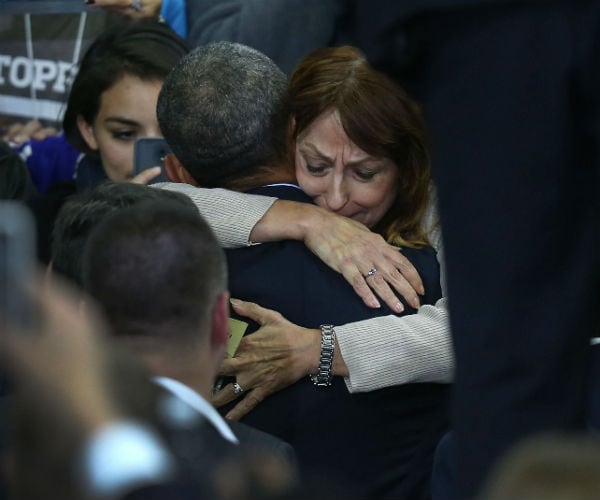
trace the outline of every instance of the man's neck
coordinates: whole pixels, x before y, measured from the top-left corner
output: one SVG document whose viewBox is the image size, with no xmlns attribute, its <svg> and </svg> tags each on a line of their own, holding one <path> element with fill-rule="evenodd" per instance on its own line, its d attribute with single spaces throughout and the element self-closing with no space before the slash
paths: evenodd
<svg viewBox="0 0 600 500">
<path fill-rule="evenodd" d="M 207 376 L 204 374 L 200 374 L 189 372 L 184 372 L 180 370 L 176 370 L 172 372 L 166 371 L 154 372 L 155 375 L 174 379 L 189 387 L 206 399 L 210 398 L 211 391 L 213 384 L 214 377 L 212 377 L 207 382 Z"/>
<path fill-rule="evenodd" d="M 161 377 L 168 377 L 178 381 L 192 389 L 206 399 L 209 399 L 215 376 L 213 373 L 207 373 L 200 368 L 193 368 L 187 369 L 181 366 L 173 367 L 173 363 L 166 363 L 161 366 L 157 366 L 155 370 L 149 367 L 154 375 Z"/>
<path fill-rule="evenodd" d="M 270 184 L 287 183 L 296 184 L 296 179 L 292 168 L 284 164 L 279 165 L 259 167 L 247 175 L 238 174 L 234 179 L 228 179 L 220 186 L 234 191 L 245 192 Z"/>
<path fill-rule="evenodd" d="M 210 397 L 213 384 L 216 375 L 215 371 L 216 367 L 214 362 L 211 362 L 207 355 L 199 350 L 189 349 L 184 351 L 175 349 L 171 346 L 161 350 L 154 342 L 145 343 L 143 339 L 130 339 L 127 343 L 131 352 L 138 357 L 149 372 L 155 376 L 162 376 L 177 380 L 186 385 L 206 398 Z"/>
</svg>

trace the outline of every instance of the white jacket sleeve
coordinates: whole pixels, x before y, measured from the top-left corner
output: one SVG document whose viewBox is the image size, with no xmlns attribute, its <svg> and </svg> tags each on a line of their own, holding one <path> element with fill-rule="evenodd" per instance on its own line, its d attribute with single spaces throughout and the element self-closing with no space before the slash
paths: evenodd
<svg viewBox="0 0 600 500">
<path fill-rule="evenodd" d="M 338 343 L 350 376 L 344 380 L 350 392 L 365 392 L 393 385 L 420 382 L 430 382 L 447 383 L 453 380 L 454 363 L 446 299 L 442 298 L 434 305 L 423 305 L 416 314 L 399 317 L 391 315 L 347 324 L 335 328 Z"/>
<path fill-rule="evenodd" d="M 208 189 L 180 183 L 156 183 L 151 186 L 185 194 L 192 199 L 201 214 L 206 220 L 215 233 L 222 246 L 226 248 L 235 248 L 250 245 L 250 234 L 255 225 L 264 215 L 278 198 L 235 192 L 220 188 Z"/>
<path fill-rule="evenodd" d="M 454 370 L 454 358 L 446 298 L 442 298 L 433 305 L 424 305 L 414 314 L 399 317 L 393 315 L 342 325 L 335 328 L 338 343 L 350 376 L 344 380 L 350 392 L 364 392 L 398 384 L 426 382 L 448 383 L 452 381 Z M 429 233 L 430 242 L 437 252 L 437 256 L 440 266 L 440 277 L 443 296 L 446 297 L 445 265 L 441 232 L 437 219 L 437 207 L 435 193 L 432 193 L 432 202 L 427 213 L 425 225 Z"/>
</svg>

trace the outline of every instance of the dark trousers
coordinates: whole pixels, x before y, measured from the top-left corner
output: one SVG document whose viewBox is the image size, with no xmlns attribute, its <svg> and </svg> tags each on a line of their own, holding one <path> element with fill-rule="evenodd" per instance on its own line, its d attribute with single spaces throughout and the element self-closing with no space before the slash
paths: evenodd
<svg viewBox="0 0 600 500">
<path fill-rule="evenodd" d="M 569 1 L 505 2 L 492 5 L 441 9 L 413 15 L 381 29 L 377 43 L 364 43 L 369 58 L 399 79 L 423 105 L 431 132 L 434 175 L 438 190 L 447 265 L 449 307 L 456 355 L 456 374 L 453 405 L 454 456 L 461 499 L 473 496 L 497 459 L 519 439 L 541 431 L 584 429 L 587 398 L 587 360 L 590 338 L 598 328 L 599 271 L 598 218 L 600 143 L 600 1 Z"/>
</svg>

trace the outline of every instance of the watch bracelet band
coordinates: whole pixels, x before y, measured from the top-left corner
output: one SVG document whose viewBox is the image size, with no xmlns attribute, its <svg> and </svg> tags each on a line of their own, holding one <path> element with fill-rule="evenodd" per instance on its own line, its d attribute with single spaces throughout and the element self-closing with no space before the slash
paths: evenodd
<svg viewBox="0 0 600 500">
<path fill-rule="evenodd" d="M 332 325 L 324 324 L 320 326 L 321 332 L 321 350 L 318 368 L 316 374 L 309 375 L 314 385 L 324 387 L 331 386 L 332 380 L 332 369 L 335 346 L 335 332 Z"/>
</svg>

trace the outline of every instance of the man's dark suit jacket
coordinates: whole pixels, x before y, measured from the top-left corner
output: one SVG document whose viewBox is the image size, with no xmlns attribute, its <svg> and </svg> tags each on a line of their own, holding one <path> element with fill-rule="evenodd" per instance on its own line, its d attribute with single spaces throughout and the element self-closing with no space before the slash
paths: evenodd
<svg viewBox="0 0 600 500">
<path fill-rule="evenodd" d="M 126 402 L 123 406 L 131 418 L 147 423 L 154 427 L 173 456 L 177 467 L 177 483 L 164 488 L 153 486 L 152 491 L 160 495 L 179 490 L 172 490 L 189 484 L 196 498 L 217 499 L 220 486 L 214 481 L 218 471 L 231 469 L 240 477 L 247 476 L 253 487 L 259 491 L 269 486 L 253 477 L 253 463 L 269 458 L 277 462 L 290 479 L 289 489 L 296 488 L 298 478 L 298 463 L 294 451 L 289 444 L 276 437 L 240 422 L 230 422 L 230 427 L 239 441 L 239 445 L 230 442 L 223 437 L 211 422 L 194 409 L 185 420 L 166 410 L 170 398 L 176 397 L 170 392 L 149 381 L 145 372 L 139 372 L 136 364 L 124 365 L 130 358 L 114 355 L 112 360 L 120 369 L 120 383 L 115 394 L 117 400 Z M 54 476 L 45 478 L 53 485 L 55 478 L 71 478 L 74 451 L 65 449 L 79 444 L 75 425 L 71 428 L 65 421 L 55 422 L 46 417 L 41 407 L 37 417 L 29 415 L 24 423 L 20 417 L 22 429 L 13 441 L 13 422 L 9 411 L 16 400 L 11 396 L 2 396 L 0 400 L 0 465 L 5 454 L 9 454 L 12 446 L 43 446 L 52 443 L 43 456 Z M 37 442 L 43 434 L 38 430 L 48 422 L 55 427 L 51 430 L 62 438 L 56 441 Z M 7 479 L 0 467 L 0 498 L 8 498 Z M 149 491 L 144 490 L 131 492 L 131 498 L 152 498 Z M 48 497 L 53 497 L 53 492 L 47 491 Z M 62 444 L 62 451 L 57 446 L 57 442 Z M 70 416 L 65 411 L 65 420 Z M 29 453 L 38 453 L 32 449 Z"/>
<path fill-rule="evenodd" d="M 261 476 L 256 474 L 256 463 L 270 459 L 278 463 L 282 472 L 289 478 L 289 483 L 284 491 L 291 491 L 298 487 L 297 459 L 291 446 L 276 437 L 240 422 L 228 422 L 239 442 L 238 446 L 225 439 L 213 424 L 201 414 L 194 411 L 197 417 L 191 420 L 187 419 L 181 421 L 164 411 L 158 411 L 156 427 L 175 460 L 177 477 L 173 481 L 130 492 L 126 498 L 131 499 L 137 498 L 218 499 L 222 497 L 231 498 L 231 494 L 222 483 L 223 478 L 230 475 L 233 483 L 242 477 L 242 489 L 240 496 L 255 495 L 269 499 L 270 484 Z M 158 395 L 158 409 L 170 398 L 175 396 L 161 388 Z"/>
<path fill-rule="evenodd" d="M 361 394 L 350 395 L 342 378 L 336 377 L 331 388 L 318 388 L 307 378 L 269 397 L 247 416 L 243 421 L 280 437 L 291 444 L 296 451 L 302 471 L 312 477 L 336 478 L 361 498 L 420 498 L 427 490 L 433 449 L 446 424 L 446 407 L 447 387 L 440 384 L 409 384 Z M 337 325 L 392 313 L 389 309 L 374 310 L 366 307 L 343 277 L 325 265 L 299 242 L 285 241 L 227 251 L 231 296 L 280 311 L 290 321 L 306 327 L 317 328 L 325 322 Z M 439 270 L 434 251 L 427 247 L 421 250 L 403 249 L 404 253 L 413 263 L 422 277 L 427 294 L 422 303 L 432 303 L 440 297 Z M 296 187 L 278 185 L 261 188 L 252 192 L 303 202 L 312 202 Z M 249 331 L 256 331 L 256 325 L 251 325 Z"/>
<path fill-rule="evenodd" d="M 226 440 L 210 422 L 201 417 L 199 421 L 188 427 L 164 423 L 158 426 L 161 435 L 172 454 L 176 464 L 176 477 L 166 481 L 162 480 L 156 484 L 134 489 L 123 497 L 128 500 L 141 499 L 213 500 L 236 497 L 222 480 L 230 476 L 233 485 L 242 480 L 236 487 L 241 487 L 239 497 L 265 498 L 284 498 L 286 493 L 295 491 L 299 486 L 297 482 L 295 456 L 291 447 L 279 439 L 239 422 L 234 422 L 231 427 L 241 444 L 236 445 Z M 274 458 L 281 467 L 281 472 L 291 479 L 281 497 L 271 493 L 270 476 L 257 474 L 256 464 L 264 462 L 265 458 Z"/>
<path fill-rule="evenodd" d="M 192 479 L 202 472 L 206 464 L 213 462 L 219 464 L 231 458 L 259 456 L 268 456 L 283 464 L 289 471 L 292 476 L 297 474 L 297 459 L 293 448 L 287 443 L 277 437 L 241 422 L 231 421 L 227 423 L 239 441 L 239 445 L 231 443 L 222 436 L 209 420 L 198 414 L 197 420 L 179 425 L 176 418 L 172 419 L 164 415 L 159 415 L 157 427 L 180 463 L 182 470 L 186 469 Z"/>
</svg>

